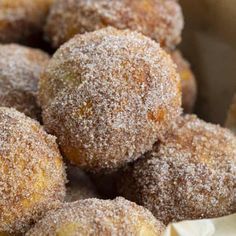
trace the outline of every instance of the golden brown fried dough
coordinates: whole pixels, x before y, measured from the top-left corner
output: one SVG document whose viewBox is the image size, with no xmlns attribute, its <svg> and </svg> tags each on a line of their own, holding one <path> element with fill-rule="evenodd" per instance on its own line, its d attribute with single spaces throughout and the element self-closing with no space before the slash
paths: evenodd
<svg viewBox="0 0 236 236">
<path fill-rule="evenodd" d="M 5 233 L 9 233 L 14 235 L 18 233 L 22 233 L 29 228 L 29 226 L 37 220 L 49 210 L 57 207 L 64 198 L 65 192 L 65 174 L 63 162 L 57 146 L 54 137 L 46 133 L 39 123 L 27 117 L 14 109 L 1 107 L 0 112 L 0 191 L 0 234 Z"/>
<path fill-rule="evenodd" d="M 40 79 L 39 100 L 43 108 L 43 118 L 46 129 L 51 133 L 57 136 L 60 147 L 65 156 L 73 163 L 80 167 L 90 171 L 108 170 L 117 168 L 136 159 L 143 153 L 151 149 L 155 141 L 163 138 L 170 127 L 170 123 L 178 117 L 181 111 L 181 101 L 180 80 L 173 63 L 169 56 L 161 49 L 157 43 L 142 35 L 128 30 L 121 31 L 110 27 L 95 32 L 78 35 L 61 47 L 52 58 L 45 72 Z"/>
<path fill-rule="evenodd" d="M 236 137 L 228 130 L 212 124 L 207 123 L 198 119 L 194 116 L 186 116 L 177 122 L 172 135 L 159 145 L 155 145 L 152 151 L 147 153 L 144 157 L 128 168 L 124 171 L 122 179 L 118 185 L 119 192 L 128 199 L 135 201 L 150 210 L 156 218 L 167 224 L 172 221 L 177 221 L 193 219 L 218 217 L 230 214 L 236 211 L 236 200 L 235 196 L 236 192 Z"/>
<path fill-rule="evenodd" d="M 39 50 L 33 49 L 26 47 L 14 44 L 10 44 L 8 45 L 0 45 L 0 106 L 11 107 L 15 108 L 19 111 L 24 113 L 32 118 L 39 119 L 41 112 L 36 100 L 37 90 L 39 77 L 45 65 L 48 63 L 49 57 L 47 54 Z"/>
<path fill-rule="evenodd" d="M 21 42 L 25 43 L 31 40 L 31 37 L 33 37 L 41 32 L 45 23 L 46 18 L 49 8 L 54 0 L 1 0 L 0 3 L 0 43 L 4 43 Z"/>
<path fill-rule="evenodd" d="M 197 91 L 196 79 L 190 67 L 190 65 L 188 61 L 184 58 L 179 50 L 176 50 L 169 54 L 171 54 L 172 59 L 177 66 L 177 71 L 179 74 L 181 79 L 182 95 L 182 104 L 183 108 L 186 113 L 191 113 L 193 110 L 196 99 Z"/>
<path fill-rule="evenodd" d="M 119 29 L 128 29 L 140 32 L 147 36 L 148 36 L 160 43 L 162 46 L 172 48 L 181 41 L 181 34 L 183 27 L 183 18 L 181 9 L 176 0 L 96 0 L 89 1 L 85 0 L 69 0 L 71 1 L 58 0 L 53 4 L 46 26 L 46 35 L 54 47 L 58 47 L 76 34 L 94 31 L 108 26 L 112 26 Z"/>
<path fill-rule="evenodd" d="M 142 235 L 155 236 L 160 236 L 162 231 L 164 230 L 164 225 L 153 217 L 153 215 L 146 209 L 122 198 L 117 198 L 114 200 L 99 200 L 94 198 L 92 199 L 83 200 L 72 203 L 65 204 L 63 208 L 50 212 L 31 229 L 25 236 L 42 236 L 51 235 L 66 236 L 73 235 L 107 236 L 111 235 L 115 236 L 122 235 L 131 235 L 138 236 Z"/>
</svg>

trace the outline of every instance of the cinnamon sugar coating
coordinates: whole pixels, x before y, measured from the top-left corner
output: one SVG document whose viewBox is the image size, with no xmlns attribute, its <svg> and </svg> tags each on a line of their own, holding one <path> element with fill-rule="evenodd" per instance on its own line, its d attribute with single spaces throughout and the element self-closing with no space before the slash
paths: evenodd
<svg viewBox="0 0 236 236">
<path fill-rule="evenodd" d="M 128 29 L 139 32 L 155 40 L 161 44 L 161 46 L 172 48 L 181 41 L 181 34 L 183 27 L 183 17 L 181 8 L 176 0 L 96 0 L 71 0 L 67 1 L 59 0 L 54 3 L 51 9 L 45 30 L 46 31 L 46 35 L 54 47 L 58 47 L 78 33 L 82 33 L 94 31 L 105 27 L 110 26 L 120 29 Z"/>
<path fill-rule="evenodd" d="M 131 235 L 138 236 L 143 235 L 156 236 L 160 236 L 162 231 L 164 230 L 164 225 L 153 217 L 153 216 L 149 211 L 144 208 L 126 200 L 123 198 L 117 198 L 114 200 L 100 200 L 93 198 L 91 199 L 83 200 L 72 203 L 67 203 L 60 209 L 50 212 L 31 229 L 25 236 L 68 235 L 76 235 L 105 236 L 114 235 L 112 236 Z"/>
<path fill-rule="evenodd" d="M 142 35 L 128 30 L 122 31 L 110 27 L 82 35 L 78 35 L 62 46 L 54 55 L 40 80 L 39 87 L 39 101 L 43 109 L 43 118 L 45 126 L 48 132 L 53 134 L 58 138 L 58 142 L 63 153 L 71 162 L 89 171 L 97 171 L 114 169 L 136 159 L 143 153 L 151 149 L 154 142 L 164 137 L 170 126 L 171 122 L 177 118 L 181 112 L 181 103 L 180 80 L 173 63 L 169 56 L 164 52 L 157 43 Z"/>
<path fill-rule="evenodd" d="M 0 194 L 0 234 L 11 234 L 16 235 L 24 232 L 29 229 L 30 225 L 43 216 L 46 212 L 59 206 L 64 198 L 65 192 L 65 174 L 63 162 L 54 137 L 46 133 L 39 123 L 27 117 L 23 114 L 11 108 L 5 108 L 1 107 L 0 110 Z"/>
<path fill-rule="evenodd" d="M 212 124 L 207 123 L 193 116 L 187 116 L 178 120 L 174 128 L 173 134 L 160 145 L 155 145 L 152 151 L 147 153 L 144 157 L 128 168 L 124 172 L 118 186 L 120 194 L 131 200 L 135 201 L 150 210 L 156 218 L 167 224 L 172 221 L 177 221 L 204 218 L 214 218 L 230 214 L 236 212 L 236 137 L 228 130 Z"/>
<path fill-rule="evenodd" d="M 41 112 L 36 100 L 37 90 L 39 77 L 46 63 L 48 63 L 49 57 L 47 54 L 42 51 L 22 46 L 15 44 L 9 44 L 7 45 L 0 45 L 0 106 L 13 107 L 19 111 L 24 113 L 32 118 L 39 119 Z"/>
<path fill-rule="evenodd" d="M 197 88 L 196 79 L 191 69 L 189 62 L 184 58 L 182 54 L 179 50 L 175 50 L 170 54 L 172 59 L 177 66 L 177 71 L 179 74 L 181 79 L 182 95 L 182 106 L 184 110 L 184 112 L 188 113 L 192 113 L 195 104 L 197 92 Z"/>
<path fill-rule="evenodd" d="M 42 32 L 46 17 L 48 13 L 49 8 L 54 0 L 1 0 L 0 3 L 0 43 L 4 43 L 21 42 L 25 43 L 31 40 L 32 37 Z"/>
</svg>

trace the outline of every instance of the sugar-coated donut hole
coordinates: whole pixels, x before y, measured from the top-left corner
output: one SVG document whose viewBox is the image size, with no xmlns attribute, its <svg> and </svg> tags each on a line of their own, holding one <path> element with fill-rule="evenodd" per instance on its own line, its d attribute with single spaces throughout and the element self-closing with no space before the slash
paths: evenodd
<svg viewBox="0 0 236 236">
<path fill-rule="evenodd" d="M 0 23 L 0 43 L 19 43 L 30 44 L 39 37 L 40 34 L 42 34 L 43 29 L 49 9 L 54 0 L 0 0 L 0 16 L 1 14 Z"/>
<path fill-rule="evenodd" d="M 173 133 L 165 140 L 160 144 L 156 144 L 150 152 L 146 153 L 144 157 L 132 165 L 125 169 L 118 180 L 118 193 L 130 200 L 134 201 L 150 210 L 156 218 L 167 224 L 172 221 L 176 221 L 205 218 L 214 218 L 230 214 L 236 211 L 235 199 L 236 153 L 236 137 L 228 130 L 212 124 L 207 123 L 193 116 L 187 115 L 177 121 L 173 128 Z"/>
<path fill-rule="evenodd" d="M 153 216 L 149 211 L 144 208 L 126 200 L 123 198 L 117 198 L 114 200 L 100 200 L 93 198 L 65 204 L 62 208 L 50 212 L 31 229 L 25 236 L 33 236 L 35 235 L 40 236 L 57 234 L 58 235 L 87 235 L 87 234 L 99 236 L 108 235 L 139 235 L 160 236 L 164 229 L 164 225 L 156 219 Z"/>
<path fill-rule="evenodd" d="M 91 32 L 105 27 L 110 26 L 120 29 L 128 29 L 139 32 L 155 40 L 165 47 L 170 48 L 174 48 L 181 40 L 181 34 L 183 27 L 183 17 L 180 5 L 176 0 L 118 0 L 104 0 L 100 1 L 94 0 L 89 1 L 85 0 L 72 0 L 70 1 L 58 0 L 52 5 L 45 29 L 46 36 L 55 48 L 56 48 L 71 38 L 76 34 L 80 33 Z"/>
<path fill-rule="evenodd" d="M 0 45 L 0 106 L 12 107 L 32 118 L 40 120 L 41 116 L 41 110 L 37 103 L 38 81 L 41 74 L 45 66 L 48 62 L 49 58 L 48 54 L 40 50 L 35 49 L 15 44 L 6 44 L 4 45 Z"/>
<path fill-rule="evenodd" d="M 6 108 L 0 107 L 0 133 L 1 131 L 0 141 L 1 145 L 0 150 L 0 182 L 1 188 L 0 211 L 0 233 L 17 235 L 19 233 L 24 233 L 29 227 L 49 210 L 59 207 L 65 195 L 65 174 L 64 165 L 54 137 L 46 133 L 39 123 L 27 117 L 23 114 L 11 108 Z"/>
<path fill-rule="evenodd" d="M 44 124 L 48 132 L 56 136 L 62 152 L 72 163 L 84 169 L 94 172 L 104 170 L 110 171 L 138 158 L 143 153 L 151 149 L 154 142 L 164 138 L 172 123 L 181 113 L 181 98 L 180 79 L 175 70 L 175 66 L 169 56 L 156 42 L 138 33 L 127 30 L 122 31 L 110 27 L 94 32 L 76 36 L 61 47 L 53 56 L 40 80 L 39 87 L 39 101 L 43 109 L 43 116 Z"/>
</svg>

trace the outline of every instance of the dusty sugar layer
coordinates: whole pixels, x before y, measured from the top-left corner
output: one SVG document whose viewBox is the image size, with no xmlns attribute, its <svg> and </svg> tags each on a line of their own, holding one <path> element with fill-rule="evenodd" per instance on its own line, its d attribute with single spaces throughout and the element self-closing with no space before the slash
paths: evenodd
<svg viewBox="0 0 236 236">
<path fill-rule="evenodd" d="M 48 63 L 49 57 L 47 54 L 39 50 L 33 49 L 26 47 L 14 44 L 9 44 L 7 45 L 0 45 L 0 106 L 13 107 L 29 116 L 33 118 L 39 118 L 41 112 L 36 100 L 38 83 L 39 77 L 45 65 Z"/>
<path fill-rule="evenodd" d="M 38 123 L 13 109 L 1 107 L 0 110 L 0 194 L 0 233 L 8 233 L 13 234 L 22 233 L 29 228 L 29 226 L 37 220 L 49 210 L 58 207 L 63 199 L 65 194 L 65 174 L 62 159 L 55 141 L 55 137 L 48 135 Z"/>
<path fill-rule="evenodd" d="M 66 204 L 59 210 L 49 212 L 46 217 L 39 221 L 26 235 L 29 236 L 57 235 L 56 234 L 65 235 L 62 233 L 69 233 L 72 235 L 92 235 L 90 236 L 111 235 L 117 236 L 126 235 L 141 235 L 159 236 L 164 229 L 164 227 L 162 223 L 156 220 L 150 212 L 144 208 L 126 200 L 123 198 L 117 198 L 114 200 L 99 200 L 94 198 L 92 199 L 83 200 L 72 203 Z"/>
<path fill-rule="evenodd" d="M 184 58 L 179 50 L 174 51 L 170 53 L 172 59 L 177 66 L 177 71 L 179 74 L 181 79 L 182 95 L 182 106 L 184 110 L 184 112 L 188 113 L 192 112 L 194 107 L 197 95 L 197 88 L 196 79 L 191 69 L 189 62 Z"/>
<path fill-rule="evenodd" d="M 65 201 L 67 202 L 71 202 L 84 199 L 93 198 L 98 197 L 95 186 L 93 184 L 88 175 L 77 167 L 68 164 L 67 169 L 67 176 L 68 182 L 66 188 L 66 194 Z"/>
<path fill-rule="evenodd" d="M 161 144 L 154 147 L 152 151 L 146 154 L 144 159 L 139 160 L 132 166 L 126 169 L 122 175 L 122 179 L 118 185 L 120 194 L 148 208 L 154 215 L 158 219 L 167 224 L 172 221 L 177 221 L 202 218 L 211 218 L 218 217 L 230 214 L 236 212 L 236 138 L 231 132 L 218 126 L 206 123 L 198 119 L 194 116 L 187 116 L 180 119 L 176 124 L 172 135 Z"/>
<path fill-rule="evenodd" d="M 48 13 L 49 8 L 54 0 L 33 0 L 35 1 L 29 0 L 1 0 L 0 3 L 0 43 L 24 42 L 25 43 L 29 42 L 33 36 L 38 35 L 43 30 L 43 26 L 45 23 L 45 19 Z"/>
<path fill-rule="evenodd" d="M 112 26 L 119 29 L 128 29 L 140 32 L 150 37 L 158 42 L 163 46 L 171 48 L 175 47 L 181 40 L 181 34 L 183 27 L 183 17 L 181 9 L 177 1 L 173 0 L 138 0 L 99 0 L 72 0 L 68 1 L 60 0 L 55 2 L 50 11 L 45 30 L 47 38 L 52 42 L 54 47 L 58 47 L 78 33 L 82 33 L 94 31 L 108 26 Z"/>
<path fill-rule="evenodd" d="M 134 160 L 152 147 L 153 143 L 158 139 L 163 139 L 172 122 L 178 117 L 181 111 L 181 103 L 180 80 L 176 72 L 175 66 L 170 58 L 158 44 L 146 37 L 134 32 L 117 30 L 109 27 L 95 32 L 77 36 L 62 46 L 54 55 L 40 81 L 39 100 L 43 108 L 43 118 L 46 129 L 51 133 L 57 136 L 61 149 L 67 158 L 79 166 L 90 171 L 108 170 L 122 166 L 125 162 Z"/>
</svg>

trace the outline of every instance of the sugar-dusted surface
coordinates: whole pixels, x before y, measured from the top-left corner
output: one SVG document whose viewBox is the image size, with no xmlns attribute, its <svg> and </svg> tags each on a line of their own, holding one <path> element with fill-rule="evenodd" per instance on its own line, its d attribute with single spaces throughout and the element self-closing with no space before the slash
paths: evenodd
<svg viewBox="0 0 236 236">
<path fill-rule="evenodd" d="M 123 198 L 117 198 L 114 200 L 100 200 L 93 198 L 91 199 L 83 200 L 68 204 L 64 204 L 63 208 L 48 213 L 45 218 L 39 221 L 26 235 L 28 236 L 63 235 L 66 235 L 62 232 L 72 235 L 108 236 L 109 235 L 117 236 L 132 235 L 137 236 L 141 235 L 160 236 L 164 228 L 163 224 L 155 219 L 151 213 L 144 208 L 126 200 Z"/>
<path fill-rule="evenodd" d="M 43 108 L 43 118 L 46 129 L 57 137 L 61 149 L 67 158 L 81 167 L 91 171 L 106 169 L 118 168 L 128 162 L 136 159 L 145 152 L 151 149 L 154 142 L 158 139 L 163 139 L 172 122 L 179 116 L 181 109 L 180 79 L 176 72 L 175 66 L 170 58 L 160 47 L 157 43 L 142 35 L 128 30 L 120 31 L 110 27 L 95 32 L 76 36 L 60 48 L 54 55 L 40 81 L 39 100 Z"/>
<path fill-rule="evenodd" d="M 70 165 L 68 165 L 66 169 L 68 182 L 66 188 L 66 194 L 65 201 L 67 202 L 71 202 L 84 199 L 93 198 L 98 197 L 98 195 L 95 187 L 87 174 L 78 168 L 74 166 Z"/>
<path fill-rule="evenodd" d="M 36 101 L 37 89 L 39 77 L 46 63 L 48 63 L 49 57 L 47 54 L 39 50 L 33 49 L 18 45 L 14 44 L 10 44 L 6 45 L 0 45 L 0 106 L 13 107 L 22 112 L 34 118 L 39 118 L 41 112 L 38 106 Z"/>
<path fill-rule="evenodd" d="M 7 108 L 0 108 L 0 198 L 0 234 L 3 232 L 16 234 L 18 232 L 23 232 L 28 229 L 31 224 L 40 217 L 48 210 L 57 207 L 63 199 L 65 194 L 65 175 L 63 162 L 55 141 L 55 137 L 48 135 L 38 123 L 13 109 Z"/>
<path fill-rule="evenodd" d="M 54 0 L 1 0 L 0 3 L 0 43 L 24 42 L 28 41 L 30 37 L 41 32 L 45 23 L 45 19 L 46 17 L 50 6 Z"/>
<path fill-rule="evenodd" d="M 158 42 L 163 46 L 168 47 L 173 47 L 181 41 L 181 34 L 183 27 L 183 18 L 181 8 L 176 0 L 98 0 L 71 0 L 67 1 L 59 0 L 54 3 L 51 9 L 49 17 L 46 26 L 46 35 L 52 43 L 54 47 L 58 47 L 78 33 L 82 33 L 89 32 L 109 26 L 112 26 L 119 29 L 129 29 L 143 33 L 145 35 L 150 37 Z"/>
<path fill-rule="evenodd" d="M 217 217 L 236 212 L 236 138 L 231 132 L 218 126 L 207 123 L 198 119 L 194 116 L 187 116 L 180 119 L 176 124 L 172 135 L 161 144 L 155 146 L 153 150 L 145 155 L 143 159 L 135 163 L 133 167 L 130 167 L 124 171 L 122 180 L 119 184 L 119 190 L 122 195 L 148 208 L 154 215 L 158 219 L 166 223 L 173 221 L 192 219 Z"/>
<path fill-rule="evenodd" d="M 184 58 L 179 50 L 176 50 L 171 53 L 171 57 L 174 62 L 177 66 L 177 71 L 179 74 L 181 79 L 182 95 L 182 105 L 184 109 L 184 112 L 188 113 L 192 113 L 196 99 L 197 92 L 197 88 L 196 79 L 191 69 L 191 67 L 188 61 Z"/>
</svg>

